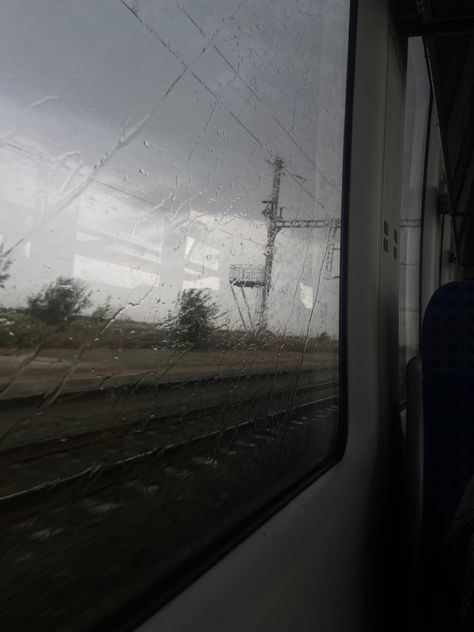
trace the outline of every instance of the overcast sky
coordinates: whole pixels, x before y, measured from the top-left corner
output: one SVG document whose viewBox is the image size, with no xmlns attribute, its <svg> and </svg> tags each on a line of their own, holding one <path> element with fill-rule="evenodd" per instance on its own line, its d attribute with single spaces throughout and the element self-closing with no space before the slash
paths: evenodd
<svg viewBox="0 0 474 632">
<path fill-rule="evenodd" d="M 229 264 L 263 264 L 266 233 L 262 201 L 271 195 L 272 162 L 278 155 L 285 161 L 280 200 L 286 217 L 320 219 L 340 216 L 342 149 L 347 44 L 348 0 L 186 0 L 178 1 L 153 0 L 2 0 L 0 11 L 2 34 L 0 41 L 0 211 L 3 248 L 12 250 L 12 275 L 0 298 L 7 305 L 24 305 L 27 296 L 61 275 L 78 277 L 92 288 L 95 305 L 110 295 L 114 306 L 129 306 L 123 313 L 136 319 L 155 320 L 164 317 L 181 289 L 189 287 L 208 288 L 233 326 L 239 326 L 239 314 L 228 283 Z M 277 238 L 270 304 L 270 327 L 295 333 L 305 332 L 313 310 L 312 332 L 337 333 L 338 251 L 331 266 L 327 263 L 327 229 L 294 229 L 282 231 Z M 255 309 L 255 291 L 247 290 L 251 310 Z"/>
</svg>

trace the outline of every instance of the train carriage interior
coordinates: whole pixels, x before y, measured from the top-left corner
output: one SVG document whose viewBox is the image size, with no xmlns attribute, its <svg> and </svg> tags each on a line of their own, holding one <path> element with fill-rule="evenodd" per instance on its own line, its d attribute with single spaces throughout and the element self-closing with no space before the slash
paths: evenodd
<svg viewBox="0 0 474 632">
<path fill-rule="evenodd" d="M 119 0 L 1 0 L 0 7 L 0 441 L 0 627 L 10 631 L 277 632 L 474 631 L 474 5 L 466 0 Z"/>
</svg>

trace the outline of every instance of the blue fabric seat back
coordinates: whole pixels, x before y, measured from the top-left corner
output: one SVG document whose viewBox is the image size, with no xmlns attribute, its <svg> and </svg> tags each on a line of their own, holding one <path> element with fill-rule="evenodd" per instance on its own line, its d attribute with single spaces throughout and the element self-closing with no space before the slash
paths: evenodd
<svg viewBox="0 0 474 632">
<path fill-rule="evenodd" d="M 430 548 L 437 548 L 444 541 L 464 491 L 474 471 L 474 280 L 452 282 L 438 289 L 429 302 L 423 321 L 421 347 L 423 371 L 424 427 L 424 480 L 423 503 L 423 533 L 425 544 Z"/>
</svg>

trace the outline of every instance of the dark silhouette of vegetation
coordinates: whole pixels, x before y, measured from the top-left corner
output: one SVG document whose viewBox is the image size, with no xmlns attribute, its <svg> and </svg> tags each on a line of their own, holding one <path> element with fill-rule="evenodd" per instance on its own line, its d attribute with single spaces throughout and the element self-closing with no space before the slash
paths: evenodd
<svg viewBox="0 0 474 632">
<path fill-rule="evenodd" d="M 173 346 L 193 348 L 204 348 L 209 344 L 211 336 L 216 327 L 215 323 L 218 316 L 218 310 L 217 306 L 211 299 L 209 295 L 206 291 L 202 290 L 189 289 L 180 293 L 176 302 L 176 307 L 175 314 L 169 316 L 166 325 L 170 332 L 170 341 Z"/>
<path fill-rule="evenodd" d="M 28 298 L 27 302 L 28 306 L 27 310 L 32 317 L 49 325 L 60 325 L 65 326 L 70 323 L 86 309 L 91 305 L 90 294 L 79 281 L 65 277 L 59 277 L 56 281 L 44 288 L 39 293 Z"/>
<path fill-rule="evenodd" d="M 111 302 L 111 298 L 109 294 L 106 299 L 105 303 L 102 305 L 97 307 L 93 312 L 91 316 L 98 321 L 104 321 L 111 317 L 113 313 Z"/>
<path fill-rule="evenodd" d="M 0 288 L 4 288 L 6 282 L 10 276 L 9 269 L 12 263 L 11 259 L 9 259 L 7 255 L 3 250 L 3 246 L 0 250 Z"/>
</svg>

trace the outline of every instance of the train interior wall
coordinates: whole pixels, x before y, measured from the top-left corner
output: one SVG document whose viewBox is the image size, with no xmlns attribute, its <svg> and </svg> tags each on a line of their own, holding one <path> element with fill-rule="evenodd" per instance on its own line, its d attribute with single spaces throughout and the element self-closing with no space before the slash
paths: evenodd
<svg viewBox="0 0 474 632">
<path fill-rule="evenodd" d="M 143 626 L 142 630 L 258 630 L 326 630 L 331 632 L 399 628 L 411 620 L 409 596 L 404 586 L 410 571 L 403 555 L 403 480 L 406 410 L 399 391 L 398 320 L 399 266 L 393 254 L 393 236 L 400 231 L 400 185 L 403 154 L 402 145 L 406 79 L 406 42 L 398 38 L 387 3 L 370 0 L 358 1 L 351 147 L 347 277 L 348 290 L 347 313 L 348 439 L 343 460 L 264 525 L 210 571 Z M 457 265 L 451 220 L 439 213 L 438 195 L 443 189 L 443 164 L 436 107 L 431 106 L 425 161 L 419 288 L 419 313 L 420 319 L 433 292 L 444 283 L 472 275 L 472 269 Z M 386 236 L 389 240 L 388 252 L 383 248 Z"/>
<path fill-rule="evenodd" d="M 398 266 L 393 254 L 393 231 L 399 229 L 399 193 L 404 94 L 404 53 L 395 35 L 387 3 L 376 0 L 361 0 L 358 4 L 350 173 L 347 279 L 348 289 L 347 312 L 348 440 L 343 459 L 167 606 L 140 628 L 147 632 L 181 630 L 280 631 L 292 629 L 342 632 L 385 628 L 389 625 L 384 609 L 390 603 L 392 608 L 390 578 L 394 561 L 393 534 L 387 527 L 393 510 L 390 494 L 392 489 L 393 443 L 399 440 L 397 311 L 398 307 Z M 384 221 L 388 223 L 391 236 L 390 254 L 383 251 Z M 435 163 L 432 167 L 433 188 L 437 187 Z M 436 256 L 426 248 L 425 258 Z"/>
</svg>

